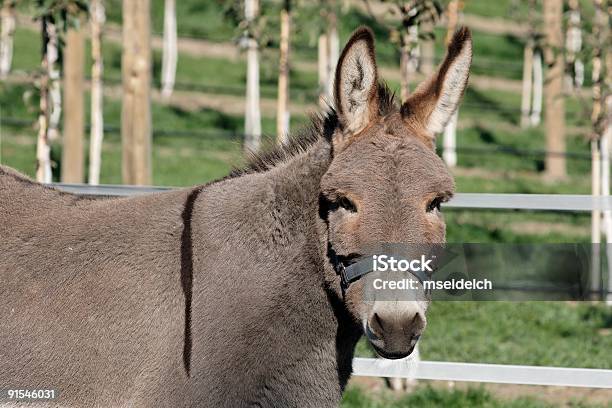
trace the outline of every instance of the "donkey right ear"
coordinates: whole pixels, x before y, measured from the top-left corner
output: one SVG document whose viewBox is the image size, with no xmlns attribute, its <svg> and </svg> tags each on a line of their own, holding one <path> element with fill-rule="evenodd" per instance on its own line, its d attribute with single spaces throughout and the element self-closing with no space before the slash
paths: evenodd
<svg viewBox="0 0 612 408">
<path fill-rule="evenodd" d="M 354 32 L 344 49 L 339 59 L 335 75 L 334 91 L 335 95 L 335 107 L 346 136 L 350 137 L 360 132 L 373 120 L 378 116 L 378 83 L 374 44 L 374 35 L 368 27 L 361 27 Z"/>
<path fill-rule="evenodd" d="M 402 106 L 401 111 L 403 118 L 408 121 L 415 120 L 421 123 L 430 134 L 432 141 L 435 133 L 441 133 L 456 110 L 467 85 L 472 58 L 472 40 L 470 31 L 465 27 L 456 32 L 449 45 L 447 54 L 437 73 L 425 83 L 421 84 Z"/>
</svg>

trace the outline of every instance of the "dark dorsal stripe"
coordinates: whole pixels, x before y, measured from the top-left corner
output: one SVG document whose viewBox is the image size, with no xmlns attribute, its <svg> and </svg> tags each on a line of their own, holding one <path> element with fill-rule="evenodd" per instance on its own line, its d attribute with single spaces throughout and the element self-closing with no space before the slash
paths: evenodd
<svg viewBox="0 0 612 408">
<path fill-rule="evenodd" d="M 194 205 L 199 193 L 203 190 L 203 185 L 194 189 L 189 195 L 186 200 L 183 212 L 182 211 L 183 229 L 181 239 L 181 283 L 185 301 L 184 343 L 183 356 L 184 367 L 188 377 L 190 376 L 190 367 L 192 344 L 191 321 L 191 311 L 193 279 L 193 254 L 192 231 L 191 227 Z"/>
</svg>

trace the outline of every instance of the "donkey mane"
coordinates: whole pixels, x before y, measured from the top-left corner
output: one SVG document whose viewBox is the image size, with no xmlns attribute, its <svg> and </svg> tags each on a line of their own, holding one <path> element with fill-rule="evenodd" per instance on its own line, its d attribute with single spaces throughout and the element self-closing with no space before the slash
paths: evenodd
<svg viewBox="0 0 612 408">
<path fill-rule="evenodd" d="M 334 106 L 329 105 L 324 112 L 311 114 L 310 123 L 300 130 L 290 135 L 286 143 L 281 144 L 268 141 L 260 153 L 251 152 L 246 165 L 241 168 L 235 168 L 227 178 L 239 177 L 246 174 L 264 172 L 289 159 L 303 152 L 318 141 L 323 140 L 330 143 L 335 130 L 343 127 Z M 395 91 L 391 91 L 386 82 L 378 82 L 378 107 L 380 116 L 384 116 L 399 110 L 395 96 Z"/>
</svg>

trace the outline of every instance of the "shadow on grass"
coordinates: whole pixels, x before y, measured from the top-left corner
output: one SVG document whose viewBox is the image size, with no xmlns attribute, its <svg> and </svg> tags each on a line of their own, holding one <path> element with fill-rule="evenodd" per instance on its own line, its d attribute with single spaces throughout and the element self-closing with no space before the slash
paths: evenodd
<svg viewBox="0 0 612 408">
<path fill-rule="evenodd" d="M 489 97 L 485 93 L 471 87 L 468 87 L 466 91 L 465 102 L 471 102 L 480 106 L 485 109 L 494 111 L 504 120 L 513 124 L 517 124 L 517 114 L 515 110 L 510 108 L 506 105 L 499 102 Z"/>
</svg>

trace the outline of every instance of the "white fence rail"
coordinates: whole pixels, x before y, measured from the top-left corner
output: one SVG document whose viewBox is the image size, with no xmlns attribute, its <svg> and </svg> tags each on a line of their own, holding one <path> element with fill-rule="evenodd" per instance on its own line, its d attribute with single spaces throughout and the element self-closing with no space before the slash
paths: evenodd
<svg viewBox="0 0 612 408">
<path fill-rule="evenodd" d="M 493 194 L 471 193 L 459 193 L 449 202 L 443 205 L 447 208 L 496 209 L 555 211 L 585 212 L 594 210 L 612 210 L 612 196 L 605 196 L 595 198 L 589 195 L 537 194 Z M 82 184 L 73 184 L 55 183 L 51 185 L 65 191 L 80 194 L 118 196 L 126 196 L 151 193 L 171 190 L 171 187 L 151 187 L 116 185 L 105 185 L 93 186 Z"/>
<path fill-rule="evenodd" d="M 48 185 L 57 188 L 63 191 L 77 194 L 81 194 L 101 196 L 128 196 L 153 193 L 166 191 L 174 189 L 171 187 L 137 186 L 121 185 L 96 185 L 98 186 L 83 184 L 53 183 Z"/>
<path fill-rule="evenodd" d="M 483 364 L 447 362 L 419 361 L 412 364 L 404 360 L 391 360 L 368 358 L 355 358 L 353 362 L 353 375 L 360 376 L 412 378 L 427 380 L 482 382 L 534 385 L 559 386 L 598 388 L 612 388 L 612 370 L 575 368 L 529 366 L 513 365 Z"/>
<path fill-rule="evenodd" d="M 463 363 L 450 362 L 412 361 L 410 359 L 390 360 L 367 358 L 354 358 L 353 374 L 357 376 L 413 378 L 427 380 L 482 382 L 536 385 L 600 388 L 612 389 L 612 370 L 575 368 Z M 595 209 L 604 211 L 612 209 L 612 196 L 594 198 L 586 195 L 497 194 L 462 193 L 457 195 L 444 207 L 455 208 L 555 211 L 589 212 Z M 145 187 L 114 185 L 93 186 L 77 184 L 51 184 L 63 191 L 80 194 L 108 196 L 126 196 L 159 192 L 173 189 L 168 187 Z"/>
</svg>

